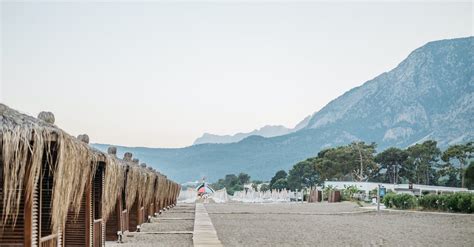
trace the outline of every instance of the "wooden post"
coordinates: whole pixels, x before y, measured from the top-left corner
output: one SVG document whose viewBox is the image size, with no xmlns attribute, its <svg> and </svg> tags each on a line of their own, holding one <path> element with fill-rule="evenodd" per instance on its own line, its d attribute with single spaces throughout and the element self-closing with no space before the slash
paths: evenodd
<svg viewBox="0 0 474 247">
<path fill-rule="evenodd" d="M 377 189 L 377 212 L 380 212 L 380 184 L 378 184 Z"/>
</svg>

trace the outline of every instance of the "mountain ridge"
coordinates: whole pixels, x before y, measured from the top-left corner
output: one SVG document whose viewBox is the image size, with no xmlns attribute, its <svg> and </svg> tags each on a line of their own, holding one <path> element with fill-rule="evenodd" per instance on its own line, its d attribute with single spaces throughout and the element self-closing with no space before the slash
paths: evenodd
<svg viewBox="0 0 474 247">
<path fill-rule="evenodd" d="M 250 136 L 256 135 L 264 137 L 270 137 L 279 136 L 291 133 L 299 130 L 305 127 L 310 119 L 311 119 L 311 115 L 308 115 L 293 128 L 288 128 L 282 125 L 266 125 L 263 127 L 254 130 L 250 132 L 241 132 L 231 135 L 217 135 L 209 133 L 205 133 L 194 141 L 193 144 L 194 145 L 209 143 L 231 143 L 238 142 Z"/>
<path fill-rule="evenodd" d="M 405 147 L 423 140 L 432 139 L 437 140 L 442 148 L 450 144 L 474 140 L 473 124 L 474 120 L 474 72 L 473 60 L 474 54 L 473 37 L 430 42 L 412 52 L 392 70 L 382 73 L 358 87 L 353 88 L 331 101 L 319 111 L 313 114 L 306 127 L 294 132 L 274 137 L 249 136 L 237 142 L 225 144 L 202 144 L 181 148 L 164 149 L 160 148 L 135 148 L 119 147 L 119 152 L 130 151 L 146 162 L 157 165 L 157 169 L 162 170 L 172 178 L 181 182 L 193 180 L 206 176 L 212 181 L 231 173 L 246 172 L 256 179 L 268 180 L 278 169 L 287 169 L 299 161 L 315 155 L 322 149 L 333 146 L 342 145 L 358 140 L 377 143 L 379 151 L 390 146 Z M 93 145 L 102 150 L 106 150 L 106 145 L 97 144 Z"/>
</svg>

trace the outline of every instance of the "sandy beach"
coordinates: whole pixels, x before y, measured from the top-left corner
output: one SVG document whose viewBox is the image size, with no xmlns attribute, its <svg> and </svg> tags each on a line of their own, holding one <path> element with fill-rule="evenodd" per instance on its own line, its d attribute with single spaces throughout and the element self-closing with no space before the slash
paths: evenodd
<svg viewBox="0 0 474 247">
<path fill-rule="evenodd" d="M 365 209 L 354 203 L 348 202 L 336 203 L 267 203 L 259 204 L 243 203 L 205 204 L 206 209 L 217 233 L 219 239 L 224 246 L 474 246 L 474 215 L 429 213 L 423 212 L 391 211 L 382 211 L 378 213 L 373 210 Z M 124 243 L 107 242 L 105 246 L 193 246 L 194 210 L 194 204 L 180 204 L 174 208 L 153 219 L 151 223 L 143 223 L 141 233 L 126 233 L 124 237 Z"/>
<path fill-rule="evenodd" d="M 474 246 L 474 216 L 450 214 L 446 215 L 421 213 L 401 212 L 368 212 L 349 202 L 329 204 L 325 203 L 303 204 L 288 203 L 284 204 L 207 204 L 206 208 L 217 232 L 219 238 L 225 246 Z"/>
</svg>

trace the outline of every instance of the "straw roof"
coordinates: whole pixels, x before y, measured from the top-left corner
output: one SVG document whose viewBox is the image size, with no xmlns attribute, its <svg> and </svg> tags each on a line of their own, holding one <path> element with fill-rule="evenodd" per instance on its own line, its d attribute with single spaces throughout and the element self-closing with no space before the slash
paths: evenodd
<svg viewBox="0 0 474 247">
<path fill-rule="evenodd" d="M 109 147 L 109 154 L 105 154 L 93 148 L 88 145 L 89 139 L 88 135 L 81 135 L 76 138 L 54 125 L 54 114 L 47 112 L 43 112 L 36 118 L 23 114 L 0 103 L 0 134 L 2 158 L 3 186 L 3 217 L 0 221 L 0 227 L 10 219 L 17 220 L 24 187 L 28 197 L 23 199 L 30 200 L 33 190 L 39 179 L 43 159 L 48 161 L 52 170 L 53 179 L 52 212 L 52 227 L 54 232 L 65 222 L 69 208 L 78 213 L 86 185 L 90 183 L 100 162 L 105 162 L 106 166 L 104 178 L 104 194 L 102 201 L 103 217 L 105 221 L 116 206 L 118 196 L 125 190 L 126 196 L 126 208 L 130 209 L 138 196 L 139 203 L 150 203 L 154 200 L 174 197 L 179 186 L 151 168 L 139 165 L 138 159 L 132 159 L 132 153 L 125 153 L 123 160 L 116 157 L 117 148 Z"/>
<path fill-rule="evenodd" d="M 39 177 L 43 158 L 49 161 L 54 176 L 52 200 L 52 226 L 54 231 L 65 221 L 70 204 L 76 212 L 78 212 L 85 185 L 95 169 L 98 158 L 97 153 L 92 151 L 87 144 L 76 139 L 54 125 L 54 116 L 50 113 L 41 113 L 40 115 L 45 121 L 23 114 L 0 103 L 0 130 L 2 143 L 3 181 L 4 199 L 3 197 L 4 216 L 2 220 L 2 225 L 11 217 L 16 221 L 22 196 L 21 190 L 25 185 L 26 195 L 30 195 Z M 53 155 L 53 144 L 56 151 Z M 76 174 L 83 174 L 82 178 Z M 25 200 L 31 200 L 28 196 Z"/>
</svg>

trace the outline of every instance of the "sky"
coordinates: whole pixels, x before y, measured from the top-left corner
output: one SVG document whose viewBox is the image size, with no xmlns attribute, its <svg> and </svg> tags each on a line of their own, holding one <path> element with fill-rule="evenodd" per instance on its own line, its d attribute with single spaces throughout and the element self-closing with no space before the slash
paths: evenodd
<svg viewBox="0 0 474 247">
<path fill-rule="evenodd" d="M 469 36 L 473 35 L 473 7 L 471 2 L 337 2 L 333 3 L 316 1 L 227 1 L 219 3 L 214 1 L 109 2 L 101 3 L 89 1 L 38 3 L 1 2 L 1 66 L 0 101 L 22 112 L 35 116 L 41 111 L 53 111 L 57 125 L 73 135 L 88 133 L 92 142 L 130 146 L 163 147 L 186 147 L 204 133 L 227 134 L 250 131 L 268 124 L 292 127 L 307 116 L 314 113 L 345 92 L 395 67 L 415 49 L 430 41 Z"/>
</svg>

